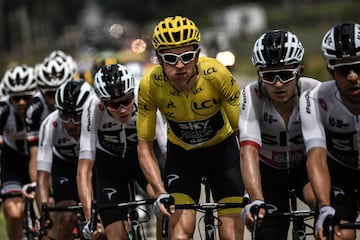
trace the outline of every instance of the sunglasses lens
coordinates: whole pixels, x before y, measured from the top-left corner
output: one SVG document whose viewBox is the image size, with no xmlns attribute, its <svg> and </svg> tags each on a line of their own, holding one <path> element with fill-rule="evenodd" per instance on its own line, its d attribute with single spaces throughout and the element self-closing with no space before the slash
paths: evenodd
<svg viewBox="0 0 360 240">
<path fill-rule="evenodd" d="M 358 74 L 360 74 L 360 64 L 356 64 L 352 65 L 347 65 L 336 67 L 335 70 L 337 70 L 342 76 L 346 76 L 351 72 L 349 71 L 353 71 L 357 73 Z"/>
<path fill-rule="evenodd" d="M 184 64 L 186 64 L 192 61 L 194 58 L 195 53 L 193 52 L 188 52 L 183 54 L 182 53 L 181 58 Z"/>
<path fill-rule="evenodd" d="M 20 95 L 18 96 L 13 96 L 11 97 L 13 101 L 18 102 L 22 99 L 25 101 L 27 101 L 31 99 L 32 97 L 32 95 Z"/>
<path fill-rule="evenodd" d="M 60 113 L 60 117 L 63 122 L 67 124 L 68 123 L 70 123 L 70 121 L 74 123 L 75 124 L 77 124 L 81 122 L 81 115 L 74 115 L 62 113 Z"/>
<path fill-rule="evenodd" d="M 264 72 L 262 75 L 263 82 L 264 81 L 270 83 L 274 83 L 275 81 L 275 76 L 278 74 L 274 72 Z"/>
<path fill-rule="evenodd" d="M 128 98 L 122 101 L 118 102 L 109 102 L 105 103 L 105 104 L 109 110 L 116 111 L 121 109 L 122 108 L 126 108 L 131 104 L 133 99 L 131 98 L 133 97 L 128 97 Z"/>
<path fill-rule="evenodd" d="M 296 69 L 287 69 L 285 70 L 280 70 L 276 71 L 270 70 L 272 71 L 266 71 L 260 72 L 262 80 L 267 83 L 271 84 L 275 84 L 277 78 L 278 79 L 283 83 L 286 83 L 294 79 L 294 75 L 296 74 Z"/>
<path fill-rule="evenodd" d="M 173 64 L 175 64 L 177 62 L 178 58 L 176 55 L 170 54 L 164 54 L 163 56 L 163 60 L 168 63 Z"/>
</svg>

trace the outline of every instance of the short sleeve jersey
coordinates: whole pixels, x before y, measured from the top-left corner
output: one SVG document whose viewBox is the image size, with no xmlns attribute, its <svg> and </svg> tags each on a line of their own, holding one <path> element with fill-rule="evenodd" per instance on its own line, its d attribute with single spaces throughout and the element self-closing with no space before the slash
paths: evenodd
<svg viewBox="0 0 360 240">
<path fill-rule="evenodd" d="M 303 133 L 307 152 L 313 147 L 320 147 L 326 149 L 329 158 L 349 168 L 356 170 L 360 170 L 360 156 L 359 152 L 360 148 L 360 116 L 352 114 L 345 106 L 342 101 L 341 97 L 334 80 L 330 81 L 324 82 L 322 84 L 310 91 L 305 92 L 301 97 L 300 102 L 300 109 L 301 119 L 303 126 Z"/>
<path fill-rule="evenodd" d="M 0 143 L 5 144 L 12 149 L 22 155 L 28 155 L 29 153 L 26 140 L 26 130 L 24 120 L 17 114 L 16 114 L 15 110 L 11 104 L 9 98 L 7 97 L 1 99 L 0 106 Z"/>
<path fill-rule="evenodd" d="M 58 109 L 50 114 L 45 119 L 42 123 L 40 128 L 39 137 L 39 145 L 37 157 L 37 170 L 43 170 L 41 171 L 51 172 L 53 160 L 53 154 L 64 161 L 73 163 L 76 166 L 79 153 L 79 142 L 68 134 L 68 133 L 64 127 L 58 111 Z"/>
<path fill-rule="evenodd" d="M 137 107 L 135 103 L 134 106 L 133 113 L 129 123 L 125 124 L 116 121 L 110 114 L 99 98 L 94 93 L 84 105 L 84 110 L 82 114 L 82 122 L 80 142 L 80 146 L 79 159 L 86 159 L 95 160 L 96 154 L 96 150 L 98 149 L 111 155 L 116 156 L 120 156 L 121 158 L 125 158 L 127 153 L 137 151 L 137 147 L 138 139 L 137 141 L 136 120 Z"/>
<path fill-rule="evenodd" d="M 297 95 L 295 98 L 295 105 L 291 114 L 287 126 L 277 110 L 272 103 L 270 98 L 264 92 L 260 94 L 258 82 L 252 82 L 241 91 L 241 106 L 239 123 L 240 135 L 240 146 L 248 145 L 252 145 L 258 148 L 260 152 L 259 155 L 260 160 L 274 168 L 281 169 L 295 168 L 305 163 L 305 148 L 302 135 L 301 124 L 299 112 L 299 101 Z M 299 94 L 318 85 L 320 82 L 312 78 L 301 77 L 298 81 Z"/>
<path fill-rule="evenodd" d="M 198 68 L 197 83 L 190 92 L 188 96 L 174 88 L 166 77 L 161 66 L 156 66 L 145 75 L 140 81 L 139 94 L 139 111 L 137 123 L 138 135 L 140 140 L 154 140 L 156 117 L 156 112 L 158 108 L 166 120 L 168 129 L 168 140 L 186 149 L 193 149 L 199 147 L 211 146 L 220 142 L 225 138 L 232 134 L 233 130 L 237 128 L 237 123 L 239 115 L 239 88 L 237 82 L 228 69 L 215 59 L 206 57 L 199 58 Z"/>
<path fill-rule="evenodd" d="M 28 142 L 30 147 L 32 146 L 36 146 L 38 145 L 39 133 L 40 126 L 43 120 L 48 116 L 51 111 L 48 108 L 45 102 L 45 100 L 41 92 L 39 90 L 34 97 L 34 98 L 30 100 L 27 106 L 26 111 L 26 115 L 25 120 L 27 131 L 27 140 Z"/>
</svg>

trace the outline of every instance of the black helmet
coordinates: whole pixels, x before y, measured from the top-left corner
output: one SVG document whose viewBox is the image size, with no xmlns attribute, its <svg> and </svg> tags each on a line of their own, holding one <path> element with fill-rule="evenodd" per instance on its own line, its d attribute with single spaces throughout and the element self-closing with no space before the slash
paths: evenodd
<svg viewBox="0 0 360 240">
<path fill-rule="evenodd" d="M 333 62 L 337 60 L 341 60 L 345 58 L 352 58 L 360 56 L 360 25 L 352 23 L 345 23 L 336 26 L 330 29 L 324 36 L 322 42 L 322 47 L 321 47 L 323 55 L 327 62 L 329 67 L 332 68 L 334 67 Z"/>
<path fill-rule="evenodd" d="M 296 35 L 288 31 L 282 30 L 273 30 L 264 34 L 255 42 L 253 50 L 252 63 L 257 67 L 267 67 L 281 65 L 286 65 L 299 64 L 303 57 L 304 49 L 301 43 L 298 39 Z"/>
<path fill-rule="evenodd" d="M 133 76 L 124 65 L 118 64 L 111 64 L 113 65 L 108 65 L 101 67 L 98 71 L 95 76 L 94 85 L 95 91 L 97 95 L 100 99 L 105 101 L 109 100 L 126 95 L 134 91 L 135 84 L 135 80 Z"/>
<path fill-rule="evenodd" d="M 55 97 L 55 107 L 60 111 L 70 115 L 81 115 L 84 107 L 84 104 L 87 100 L 93 91 L 93 89 L 90 84 L 82 79 L 78 80 L 71 80 L 64 83 L 57 89 Z"/>
</svg>

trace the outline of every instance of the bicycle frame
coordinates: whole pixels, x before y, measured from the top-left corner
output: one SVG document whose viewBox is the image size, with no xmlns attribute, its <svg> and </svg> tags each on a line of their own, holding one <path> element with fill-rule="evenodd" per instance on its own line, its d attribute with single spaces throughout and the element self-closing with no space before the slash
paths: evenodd
<svg viewBox="0 0 360 240">
<path fill-rule="evenodd" d="M 200 218 L 199 221 L 203 220 L 204 224 L 205 240 L 215 240 L 217 237 L 217 227 L 222 224 L 219 218 L 214 215 L 214 211 L 217 210 L 231 208 L 243 208 L 247 203 L 221 203 L 211 202 L 211 192 L 209 180 L 204 177 L 202 180 L 202 184 L 204 184 L 205 192 L 205 203 L 185 204 L 175 204 L 175 209 L 181 210 L 182 209 L 193 210 L 204 213 L 203 218 Z M 168 226 L 164 223 L 164 221 L 167 222 L 167 218 L 165 216 L 163 219 L 163 226 L 162 233 L 165 238 L 164 233 L 167 233 L 167 229 L 163 228 Z M 217 226 L 215 223 L 216 219 L 218 222 Z"/>
<path fill-rule="evenodd" d="M 75 239 L 81 239 L 80 234 L 81 230 L 84 225 L 85 221 L 85 219 L 82 206 L 80 203 L 75 205 L 61 206 L 49 207 L 45 201 L 42 205 L 41 217 L 40 226 L 40 232 L 41 236 L 45 236 L 47 235 L 47 231 L 46 229 L 50 227 L 46 225 L 52 225 L 52 221 L 49 215 L 50 212 L 54 212 L 69 211 L 77 213 L 77 225 L 78 235 L 72 237 Z"/>
</svg>

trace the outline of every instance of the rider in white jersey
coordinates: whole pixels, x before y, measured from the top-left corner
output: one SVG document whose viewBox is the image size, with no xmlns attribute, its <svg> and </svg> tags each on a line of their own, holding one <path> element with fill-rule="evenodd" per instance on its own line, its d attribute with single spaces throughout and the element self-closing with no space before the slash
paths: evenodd
<svg viewBox="0 0 360 240">
<path fill-rule="evenodd" d="M 24 202 L 21 196 L 22 186 L 30 182 L 29 170 L 29 152 L 26 139 L 27 132 L 25 126 L 25 107 L 28 101 L 32 98 L 36 88 L 36 82 L 34 78 L 33 68 L 25 65 L 18 65 L 6 71 L 3 78 L 3 83 L 7 92 L 8 96 L 2 99 L 0 103 L 0 135 L 1 157 L 0 161 L 1 167 L 1 194 L 11 194 L 8 196 L 3 196 L 2 210 L 3 209 L 6 222 L 6 227 L 8 238 L 12 240 L 21 239 L 22 229 L 22 223 Z M 17 195 L 11 196 L 12 193 L 17 193 Z"/>
<path fill-rule="evenodd" d="M 55 59 L 47 59 L 35 66 L 35 76 L 39 90 L 40 90 L 28 104 L 26 110 L 26 117 L 25 121 L 27 130 L 27 139 L 29 144 L 31 161 L 30 164 L 30 176 L 32 181 L 36 181 L 36 167 L 38 143 L 39 133 L 39 129 L 42 122 L 48 114 L 55 110 L 54 99 L 57 88 L 65 81 L 72 79 L 73 75 L 72 68 L 68 63 L 58 57 Z"/>
<path fill-rule="evenodd" d="M 39 145 L 37 157 L 37 180 L 36 197 L 39 210 L 44 202 L 49 205 L 49 190 L 52 189 L 56 206 L 65 206 L 78 204 L 79 200 L 76 185 L 77 164 L 79 153 L 79 142 L 81 126 L 81 116 L 84 105 L 93 93 L 93 89 L 86 81 L 81 80 L 69 80 L 62 84 L 57 91 L 55 97 L 55 104 L 56 110 L 49 114 L 41 124 L 39 136 Z M 76 223 L 76 212 L 59 212 L 56 214 L 57 220 L 57 224 L 54 234 L 54 238 L 58 240 L 72 239 L 72 231 Z"/>
<path fill-rule="evenodd" d="M 80 199 L 84 208 L 85 218 L 89 221 L 90 217 L 91 201 L 95 197 L 99 211 L 100 217 L 106 233 L 107 239 L 127 239 L 127 229 L 128 225 L 127 216 L 127 209 L 101 209 L 105 205 L 129 201 L 129 197 L 128 184 L 129 180 L 136 180 L 144 190 L 147 186 L 147 182 L 140 168 L 137 153 L 137 146 L 138 142 L 136 124 L 137 111 L 135 84 L 135 79 L 124 65 L 116 64 L 112 64 L 100 68 L 95 76 L 94 85 L 96 96 L 93 96 L 85 107 L 83 112 L 78 169 L 78 190 Z M 98 233 L 92 233 L 87 224 L 83 231 L 84 236 L 88 238 Z M 93 190 L 92 181 L 93 169 L 94 169 L 95 187 Z M 164 131 L 163 135 L 167 135 Z"/>
<path fill-rule="evenodd" d="M 254 45 L 252 61 L 257 68 L 259 79 L 247 85 L 241 92 L 241 106 L 239 123 L 240 135 L 240 144 L 241 168 L 245 188 L 249 194 L 251 202 L 243 211 L 243 217 L 248 228 L 252 230 L 253 217 L 250 213 L 250 207 L 257 206 L 266 207 L 272 211 L 289 212 L 289 191 L 295 188 L 297 196 L 311 205 L 315 205 L 310 185 L 307 179 L 305 165 L 306 156 L 301 129 L 301 123 L 298 109 L 299 105 L 299 97 L 301 93 L 318 85 L 319 81 L 306 77 L 302 77 L 303 67 L 300 63 L 303 57 L 304 49 L 297 36 L 286 30 L 273 30 L 260 36 Z M 275 218 L 270 219 L 264 218 L 264 208 L 257 213 L 262 222 L 261 228 L 256 230 L 256 239 L 266 239 L 270 236 L 275 239 L 286 239 L 289 225 L 289 219 Z"/>
<path fill-rule="evenodd" d="M 359 203 L 360 169 L 360 83 L 360 25 L 353 23 L 345 23 L 333 27 L 325 34 L 322 43 L 322 49 L 323 55 L 327 62 L 327 67 L 334 80 L 324 82 L 314 89 L 303 94 L 300 100 L 300 110 L 303 132 L 307 153 L 307 162 L 308 174 L 318 202 L 319 214 L 316 224 L 316 232 L 318 239 L 324 239 L 323 226 L 324 219 L 328 216 L 335 216 L 335 222 L 352 222 L 356 220 Z M 356 239 L 356 234 L 355 230 L 344 229 L 340 230 L 335 226 L 336 234 L 333 239 Z"/>
</svg>

